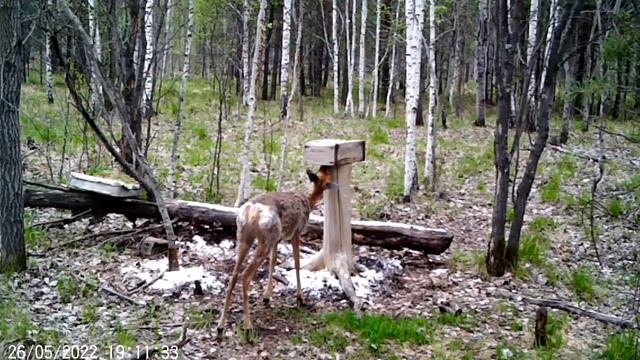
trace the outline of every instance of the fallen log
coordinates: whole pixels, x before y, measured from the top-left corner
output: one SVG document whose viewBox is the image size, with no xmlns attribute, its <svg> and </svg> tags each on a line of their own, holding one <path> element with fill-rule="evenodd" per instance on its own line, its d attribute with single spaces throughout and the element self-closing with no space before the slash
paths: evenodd
<svg viewBox="0 0 640 360">
<path fill-rule="evenodd" d="M 97 216 L 112 213 L 124 214 L 129 219 L 142 218 L 161 219 L 156 203 L 134 198 L 120 198 L 88 192 L 69 190 L 37 191 L 26 189 L 24 193 L 24 206 L 32 208 L 54 208 L 81 212 L 90 209 Z M 438 255 L 447 250 L 454 237 L 445 230 L 391 222 L 367 221 L 351 221 L 353 244 L 380 247 L 391 249 L 401 249 L 406 248 L 430 254 Z M 189 222 L 197 226 L 206 225 L 221 228 L 225 232 L 235 235 L 237 208 L 214 204 L 176 200 L 166 200 L 166 206 L 170 217 L 179 221 Z M 302 237 L 317 239 L 322 238 L 323 230 L 323 217 L 312 215 Z"/>
<path fill-rule="evenodd" d="M 578 307 L 558 299 L 542 299 L 529 297 L 521 295 L 502 289 L 497 289 L 494 295 L 497 297 L 509 299 L 515 301 L 522 301 L 534 305 L 548 307 L 568 312 L 577 316 L 585 316 L 601 322 L 618 326 L 622 328 L 636 328 L 636 324 L 633 318 L 624 319 L 592 310 Z"/>
</svg>

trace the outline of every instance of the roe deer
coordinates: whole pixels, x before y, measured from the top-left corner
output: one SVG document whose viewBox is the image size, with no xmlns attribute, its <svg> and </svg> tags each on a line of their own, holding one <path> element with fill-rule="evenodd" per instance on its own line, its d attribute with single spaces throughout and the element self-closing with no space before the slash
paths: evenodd
<svg viewBox="0 0 640 360">
<path fill-rule="evenodd" d="M 272 294 L 273 286 L 273 274 L 275 266 L 277 253 L 277 244 L 282 240 L 291 240 L 292 244 L 297 284 L 297 301 L 300 306 L 303 302 L 299 271 L 300 267 L 300 235 L 308 221 L 311 210 L 316 206 L 322 197 L 324 190 L 337 188 L 336 184 L 331 181 L 328 169 L 322 165 L 319 171 L 319 176 L 307 169 L 307 176 L 313 184 L 313 189 L 310 195 L 306 195 L 300 192 L 278 192 L 268 193 L 254 197 L 241 206 L 236 219 L 237 229 L 237 259 L 226 292 L 225 302 L 221 312 L 217 328 L 217 336 L 221 337 L 232 295 L 241 267 L 250 248 L 257 237 L 258 244 L 253 258 L 242 273 L 243 317 L 245 330 L 252 330 L 252 325 L 249 310 L 249 288 L 258 268 L 270 253 L 268 283 L 262 298 L 265 303 L 269 302 Z"/>
</svg>

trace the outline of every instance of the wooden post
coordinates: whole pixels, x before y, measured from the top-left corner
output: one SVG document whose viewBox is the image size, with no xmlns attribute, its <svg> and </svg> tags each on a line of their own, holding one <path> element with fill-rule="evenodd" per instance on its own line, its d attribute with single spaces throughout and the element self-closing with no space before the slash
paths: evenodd
<svg viewBox="0 0 640 360">
<path fill-rule="evenodd" d="M 337 276 L 345 293 L 353 305 L 357 308 L 361 305 L 356 296 L 355 291 L 350 275 L 355 265 L 352 253 L 351 220 L 351 172 L 353 163 L 363 161 L 365 157 L 365 143 L 361 140 L 348 141 L 333 139 L 309 141 L 305 146 L 304 155 L 305 164 L 329 166 L 331 178 L 338 186 L 338 190 L 324 191 L 324 219 L 323 246 L 321 250 L 304 268 L 310 270 L 315 271 L 326 268 Z"/>
<path fill-rule="evenodd" d="M 542 306 L 539 306 L 536 312 L 535 327 L 535 339 L 534 344 L 535 348 L 547 346 L 547 323 L 548 313 L 546 307 Z"/>
</svg>

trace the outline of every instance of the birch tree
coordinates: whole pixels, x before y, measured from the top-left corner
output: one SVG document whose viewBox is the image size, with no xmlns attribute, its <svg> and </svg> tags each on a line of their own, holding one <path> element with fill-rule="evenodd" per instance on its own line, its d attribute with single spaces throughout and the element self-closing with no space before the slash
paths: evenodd
<svg viewBox="0 0 640 360">
<path fill-rule="evenodd" d="M 332 0 L 332 32 L 333 54 L 333 70 L 334 110 L 334 114 L 338 114 L 340 112 L 339 107 L 339 52 L 338 27 L 338 15 L 339 17 L 338 0 Z"/>
<path fill-rule="evenodd" d="M 365 117 L 365 81 L 366 77 L 365 70 L 366 60 L 365 56 L 366 46 L 365 42 L 366 32 L 367 10 L 367 0 L 362 0 L 361 17 L 360 39 L 359 50 L 359 67 L 358 71 L 359 77 L 359 89 L 358 98 L 359 96 L 358 116 L 362 118 Z"/>
<path fill-rule="evenodd" d="M 53 84 L 53 77 L 51 53 L 51 39 L 50 39 L 53 21 L 47 16 L 47 23 L 45 27 L 45 84 L 47 95 L 48 103 L 54 103 Z M 49 15 L 53 8 L 53 0 L 47 0 L 47 5 L 48 13 Z"/>
<path fill-rule="evenodd" d="M 95 0 L 88 0 L 88 12 L 89 26 L 90 36 L 97 55 L 99 62 L 101 59 L 101 44 L 99 28 L 96 22 L 95 9 Z M 96 75 L 92 73 L 90 79 L 90 85 L 92 93 L 91 96 L 92 100 L 92 104 L 94 111 L 98 111 L 101 103 L 101 95 L 102 91 L 101 87 L 97 82 Z"/>
<path fill-rule="evenodd" d="M 479 22 L 478 29 L 478 42 L 475 55 L 476 65 L 476 80 L 477 84 L 476 91 L 476 119 L 473 125 L 477 126 L 484 127 L 486 122 L 485 120 L 487 93 L 487 60 L 488 54 L 487 43 L 488 21 L 488 17 L 487 0 L 478 0 L 478 7 L 479 14 L 478 17 Z"/>
<path fill-rule="evenodd" d="M 537 35 L 539 0 L 531 0 L 529 16 L 527 48 L 527 67 L 530 69 L 536 65 L 532 63 L 534 48 L 536 44 Z M 527 100 L 529 104 L 529 111 L 528 118 L 532 120 L 535 116 L 535 108 L 536 110 L 535 101 L 535 91 L 536 87 L 535 76 L 535 71 L 530 71 L 530 78 L 527 91 Z"/>
<path fill-rule="evenodd" d="M 283 144 L 281 149 L 280 160 L 277 184 L 277 191 L 280 191 L 282 186 L 288 151 L 288 138 L 287 134 L 290 132 L 291 116 L 291 110 L 292 100 L 295 96 L 299 81 L 299 70 L 302 47 L 303 24 L 304 12 L 303 1 L 299 0 L 299 5 L 298 24 L 295 48 L 293 68 L 293 75 L 291 89 L 287 96 L 281 98 L 282 104 L 287 110 L 283 115 L 282 111 L 280 116 L 284 116 L 284 125 Z M 285 91 L 285 87 L 283 82 L 281 91 Z M 292 0 L 285 0 L 285 2 Z"/>
<path fill-rule="evenodd" d="M 250 4 L 249 0 L 244 0 L 243 4 L 242 13 L 242 29 L 243 33 L 242 44 L 241 56 L 242 68 L 242 83 L 243 103 L 245 106 L 249 105 L 250 77 L 249 60 L 249 43 L 250 39 L 249 32 L 249 20 Z"/>
<path fill-rule="evenodd" d="M 172 28 L 172 23 L 173 9 L 174 5 L 173 0 L 167 0 L 167 10 L 165 18 L 165 27 L 163 33 L 163 39 L 162 46 L 163 44 L 162 54 L 161 73 L 160 71 L 161 76 L 166 76 L 167 59 L 171 49 L 170 43 Z"/>
<path fill-rule="evenodd" d="M 194 0 L 189 0 L 188 5 L 189 3 L 184 55 L 182 77 L 181 85 L 179 93 L 178 106 L 176 120 L 174 130 L 174 137 L 172 147 L 170 162 L 170 166 L 168 178 L 168 188 L 172 197 L 176 197 L 177 166 L 179 158 L 178 153 L 179 144 L 182 130 L 182 121 L 183 113 L 182 111 L 186 93 L 190 71 L 190 61 L 192 42 L 192 35 L 195 12 L 195 7 Z"/>
<path fill-rule="evenodd" d="M 395 80 L 394 78 L 395 74 L 396 58 L 396 51 L 397 43 L 395 31 L 397 31 L 397 26 L 399 22 L 399 18 L 401 2 L 397 2 L 396 6 L 395 19 L 393 26 L 391 34 L 392 38 L 392 48 L 390 61 L 389 76 L 389 80 L 386 98 L 385 109 L 385 118 L 389 118 L 392 117 L 392 101 L 394 84 Z"/>
<path fill-rule="evenodd" d="M 456 116 L 459 117 L 461 109 L 459 101 L 460 91 L 460 72 L 462 65 L 462 52 L 463 36 L 464 30 L 461 25 L 461 9 L 463 5 L 463 1 L 455 1 L 454 18 L 454 23 L 455 35 L 453 57 L 451 66 L 452 74 L 449 89 L 449 103 L 454 111 Z"/>
<path fill-rule="evenodd" d="M 405 7 L 406 35 L 406 90 L 405 94 L 406 112 L 407 134 L 405 158 L 404 188 L 403 201 L 409 202 L 413 191 L 417 186 L 416 137 L 415 131 L 420 85 L 420 76 L 415 75 L 420 73 L 422 46 L 422 33 L 424 18 L 424 0 L 407 0 Z"/>
<path fill-rule="evenodd" d="M 267 0 L 261 0 L 256 25 L 256 31 L 252 64 L 248 96 L 248 104 L 247 121 L 245 129 L 244 141 L 242 157 L 242 167 L 235 206 L 239 206 L 247 200 L 250 196 L 251 190 L 250 167 L 250 161 L 252 146 L 251 141 L 257 107 L 256 90 L 260 68 L 260 64 L 264 47 L 263 39 L 265 31 L 265 23 Z"/>
<path fill-rule="evenodd" d="M 436 65 L 436 34 L 435 11 L 435 0 L 430 0 L 429 5 L 429 46 L 428 50 L 429 58 L 429 72 L 430 76 L 429 87 L 429 98 L 427 124 L 427 145 L 425 161 L 425 187 L 429 188 L 431 191 L 435 191 L 435 180 L 436 174 L 435 163 L 436 153 L 436 131 L 435 127 L 436 121 L 436 88 L 437 84 Z"/>
<path fill-rule="evenodd" d="M 153 89 L 153 78 L 152 63 L 154 55 L 154 38 L 153 33 L 154 23 L 153 12 L 154 0 L 147 0 L 145 4 L 144 21 L 144 28 L 146 45 L 143 68 L 144 84 L 143 103 L 143 117 L 146 119 L 151 118 Z"/>
<path fill-rule="evenodd" d="M 347 94 L 345 108 L 345 112 L 354 117 L 353 91 L 355 58 L 356 34 L 356 20 L 357 0 L 352 0 L 353 9 L 350 15 L 348 14 L 349 6 L 349 0 L 345 0 L 346 17 L 347 21 L 346 26 L 347 50 L 348 74 Z"/>
<path fill-rule="evenodd" d="M 378 95 L 379 77 L 379 69 L 380 43 L 381 9 L 381 0 L 376 0 L 376 18 L 375 41 L 374 68 L 373 71 L 373 87 L 372 110 L 372 117 L 376 118 L 377 114 Z"/>
</svg>

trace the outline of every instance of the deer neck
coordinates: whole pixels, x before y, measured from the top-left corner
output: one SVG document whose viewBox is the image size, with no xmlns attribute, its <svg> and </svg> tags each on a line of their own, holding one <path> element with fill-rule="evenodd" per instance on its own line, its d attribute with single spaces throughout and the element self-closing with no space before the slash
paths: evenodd
<svg viewBox="0 0 640 360">
<path fill-rule="evenodd" d="M 323 196 L 323 192 L 322 189 L 314 189 L 312 193 L 308 196 L 310 210 L 313 210 L 315 207 L 320 201 Z"/>
</svg>

